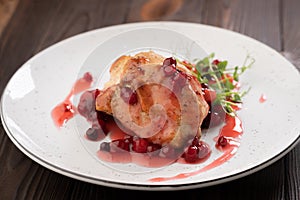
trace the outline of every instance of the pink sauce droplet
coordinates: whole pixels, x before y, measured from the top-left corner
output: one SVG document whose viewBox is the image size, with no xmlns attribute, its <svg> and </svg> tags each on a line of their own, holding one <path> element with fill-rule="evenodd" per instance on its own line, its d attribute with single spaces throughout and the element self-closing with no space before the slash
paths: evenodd
<svg viewBox="0 0 300 200">
<path fill-rule="evenodd" d="M 240 139 L 243 132 L 242 124 L 241 120 L 238 117 L 234 116 L 236 117 L 227 116 L 226 119 L 225 124 L 220 131 L 218 136 L 215 139 L 218 141 L 217 139 L 221 137 L 222 137 L 226 138 L 227 142 L 226 143 L 222 143 L 222 145 L 218 144 L 218 142 L 216 144 L 217 149 L 218 149 L 224 153 L 219 157 L 207 165 L 200 169 L 192 172 L 185 173 L 181 173 L 174 176 L 168 177 L 156 177 L 149 180 L 149 181 L 154 182 L 159 182 L 172 180 L 181 179 L 196 175 L 219 166 L 227 161 L 235 155 L 240 144 Z"/>
<path fill-rule="evenodd" d="M 54 122 L 57 127 L 61 127 L 69 120 L 74 117 L 74 116 L 77 112 L 76 107 L 72 104 L 71 99 L 73 96 L 91 87 L 91 86 L 93 79 L 90 73 L 89 74 L 88 72 L 84 74 L 84 76 L 76 81 L 71 90 L 67 96 L 64 101 L 55 106 L 52 110 L 51 115 Z"/>
<path fill-rule="evenodd" d="M 259 99 L 260 104 L 261 103 L 264 103 L 267 99 L 266 95 L 264 94 L 262 94 Z"/>
<path fill-rule="evenodd" d="M 54 107 L 51 113 L 53 119 L 56 126 L 59 127 L 63 126 L 69 119 L 73 118 L 74 115 L 76 111 L 75 111 L 74 107 L 71 102 L 67 99 L 66 100 Z"/>
</svg>

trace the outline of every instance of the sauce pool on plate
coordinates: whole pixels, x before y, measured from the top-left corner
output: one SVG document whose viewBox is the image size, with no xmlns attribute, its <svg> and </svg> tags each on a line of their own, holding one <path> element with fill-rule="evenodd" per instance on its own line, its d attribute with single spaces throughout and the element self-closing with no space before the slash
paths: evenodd
<svg viewBox="0 0 300 200">
<path fill-rule="evenodd" d="M 51 114 L 52 118 L 54 122 L 57 127 L 62 127 L 66 122 L 72 118 L 73 118 L 77 111 L 75 106 L 73 105 L 71 100 L 73 96 L 90 88 L 93 79 L 90 73 L 86 72 L 83 77 L 77 80 L 74 84 L 71 90 L 64 100 L 53 108 Z"/>
</svg>

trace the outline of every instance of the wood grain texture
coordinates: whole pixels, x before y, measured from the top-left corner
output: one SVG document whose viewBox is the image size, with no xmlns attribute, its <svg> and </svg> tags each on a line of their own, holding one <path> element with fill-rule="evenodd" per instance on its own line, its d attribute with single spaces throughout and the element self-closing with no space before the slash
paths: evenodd
<svg viewBox="0 0 300 200">
<path fill-rule="evenodd" d="M 282 33 L 282 47 L 283 55 L 293 63 L 299 70 L 300 68 L 300 33 L 299 29 L 300 25 L 300 15 L 299 10 L 300 6 L 300 2 L 296 0 L 285 0 L 287 1 L 282 1 L 282 8 L 283 8 L 281 13 L 282 17 L 281 29 Z"/>
<path fill-rule="evenodd" d="M 181 8 L 183 1 L 184 0 L 150 0 L 146 2 L 145 2 L 142 7 L 141 6 L 140 13 L 141 19 L 145 21 L 149 21 L 158 20 L 164 17 L 173 15 L 175 13 Z"/>
<path fill-rule="evenodd" d="M 279 0 L 272 0 L 272 4 L 270 1 L 240 1 L 236 0 L 220 1 L 216 1 L 207 1 L 203 13 L 203 18 L 202 23 L 204 23 L 221 27 L 242 33 L 258 40 L 276 49 L 276 50 L 280 50 L 280 29 L 279 10 L 280 12 L 279 4 Z"/>
<path fill-rule="evenodd" d="M 0 0 L 0 37 L 2 33 L 2 32 L 6 26 L 13 14 L 19 2 L 19 0 Z"/>
<path fill-rule="evenodd" d="M 300 27 L 299 14 L 300 2 L 296 0 L 274 0 L 270 1 L 264 0 L 177 0 L 173 1 L 169 0 L 158 1 L 154 0 L 58 0 L 45 1 L 30 0 L 21 0 L 3 29 L 0 38 L 0 92 L 2 92 L 8 80 L 19 67 L 28 59 L 35 54 L 53 44 L 71 36 L 90 30 L 117 24 L 145 21 L 183 21 L 207 24 L 221 27 L 239 32 L 252 37 L 280 51 L 300 69 Z M 128 190 L 106 187 L 83 182 L 66 177 L 45 168 L 31 160 L 16 148 L 10 140 L 1 125 L 0 130 L 0 200 L 19 199 L 120 199 L 126 198 L 135 199 L 147 198 L 156 199 L 163 195 L 182 197 L 188 199 L 263 199 L 279 199 L 296 200 L 300 199 L 300 144 L 283 158 L 266 168 L 253 174 L 231 182 L 205 188 L 171 192 L 152 192 Z M 151 12 L 155 9 L 163 9 L 156 12 Z M 149 12 L 143 16 L 145 9 Z"/>
</svg>

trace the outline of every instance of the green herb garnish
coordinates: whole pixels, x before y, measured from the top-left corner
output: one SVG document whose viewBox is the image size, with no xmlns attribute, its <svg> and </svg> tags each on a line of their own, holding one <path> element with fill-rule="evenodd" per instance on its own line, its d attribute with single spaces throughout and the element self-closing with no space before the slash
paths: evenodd
<svg viewBox="0 0 300 200">
<path fill-rule="evenodd" d="M 236 66 L 229 69 L 227 60 L 222 61 L 215 59 L 214 60 L 215 54 L 213 53 L 208 56 L 200 60 L 195 60 L 194 70 L 192 70 L 194 74 L 198 79 L 200 83 L 208 85 L 210 89 L 216 90 L 216 99 L 211 103 L 216 104 L 221 104 L 223 108 L 226 113 L 232 116 L 236 116 L 236 111 L 235 107 L 239 107 L 242 102 L 243 97 L 250 89 L 243 91 L 239 91 L 238 82 L 241 75 L 248 69 L 252 66 L 255 61 L 253 58 L 248 55 L 245 60 L 242 66 Z"/>
</svg>

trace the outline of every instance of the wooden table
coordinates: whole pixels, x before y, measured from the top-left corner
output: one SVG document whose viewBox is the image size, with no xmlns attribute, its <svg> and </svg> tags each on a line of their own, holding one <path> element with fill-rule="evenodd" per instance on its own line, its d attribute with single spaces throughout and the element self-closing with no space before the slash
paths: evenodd
<svg viewBox="0 0 300 200">
<path fill-rule="evenodd" d="M 74 1 L 68 0 L 35 1 L 31 0 L 0 0 L 0 92 L 2 92 L 6 84 L 15 71 L 28 59 L 47 47 L 68 37 L 90 30 L 107 26 L 132 22 L 165 20 L 170 21 L 185 21 L 213 25 L 236 31 L 252 37 L 270 46 L 280 52 L 300 70 L 300 0 L 228 0 L 224 1 L 212 0 L 81 0 Z M 148 197 L 154 199 L 163 195 L 177 195 L 192 199 L 296 199 L 300 200 L 300 144 L 280 160 L 268 167 L 256 173 L 231 182 L 205 188 L 170 192 L 151 192 L 128 190 L 112 188 L 87 183 L 72 179 L 49 170 L 36 163 L 23 154 L 9 139 L 1 124 L 0 129 L 0 199 L 6 200 L 11 199 L 128 199 L 134 198 L 139 199 Z"/>
</svg>

